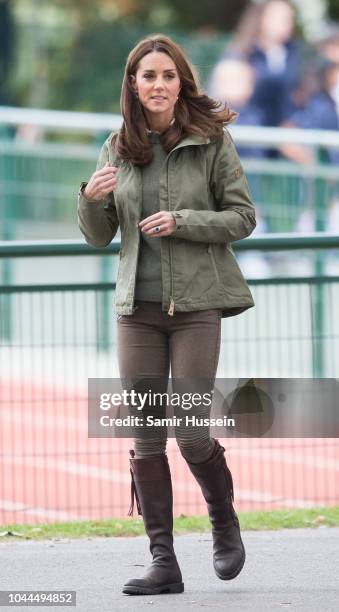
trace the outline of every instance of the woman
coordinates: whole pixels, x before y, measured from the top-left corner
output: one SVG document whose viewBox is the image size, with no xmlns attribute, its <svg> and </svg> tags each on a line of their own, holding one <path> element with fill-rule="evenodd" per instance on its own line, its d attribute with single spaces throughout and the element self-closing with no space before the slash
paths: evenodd
<svg viewBox="0 0 339 612">
<path fill-rule="evenodd" d="M 248 62 L 255 74 L 256 79 L 254 91 L 250 103 L 259 109 L 263 119 L 263 125 L 272 126 L 279 126 L 286 118 L 294 106 L 294 92 L 298 85 L 302 72 L 303 55 L 306 51 L 294 36 L 295 22 L 296 17 L 294 5 L 288 0 L 267 0 L 260 3 L 250 3 L 247 9 L 243 13 L 233 40 L 227 46 L 224 57 L 236 57 Z"/>
<path fill-rule="evenodd" d="M 182 50 L 167 36 L 153 35 L 139 42 L 128 56 L 121 95 L 122 128 L 108 138 L 102 148 L 96 170 L 88 182 L 81 185 L 78 210 L 80 228 L 88 243 L 97 247 L 107 246 L 121 227 L 121 248 L 115 300 L 118 332 L 118 358 L 121 378 L 131 386 L 153 380 L 152 390 L 166 390 L 170 366 L 173 381 L 181 392 L 192 386 L 191 380 L 197 381 L 201 388 L 212 388 L 219 359 L 221 318 L 238 314 L 254 305 L 253 299 L 236 261 L 229 243 L 248 236 L 255 227 L 255 213 L 241 165 L 230 136 L 223 128 L 235 115 L 198 90 L 196 78 Z M 133 513 L 134 494 L 148 534 L 153 561 L 143 577 L 129 580 L 122 591 L 129 594 L 150 594 L 183 592 L 184 588 L 181 572 L 173 548 L 173 513 L 171 476 L 166 451 L 167 427 L 155 427 L 146 433 L 142 428 L 137 432 L 130 460 L 132 483 L 132 502 L 129 514 Z M 226 464 L 223 447 L 209 435 L 209 427 L 178 427 L 174 430 L 180 451 L 201 488 L 207 504 L 213 535 L 214 570 L 221 580 L 233 579 L 242 569 L 246 557 L 238 520 L 232 504 L 233 496 L 232 476 Z M 160 415 L 163 407 L 147 405 L 142 413 Z M 198 416 L 209 416 L 209 408 L 202 405 L 196 409 Z"/>
</svg>

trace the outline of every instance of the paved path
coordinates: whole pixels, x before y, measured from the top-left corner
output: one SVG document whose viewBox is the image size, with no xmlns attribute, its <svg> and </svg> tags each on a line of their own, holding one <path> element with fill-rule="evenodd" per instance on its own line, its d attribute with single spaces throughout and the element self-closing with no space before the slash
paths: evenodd
<svg viewBox="0 0 339 612">
<path fill-rule="evenodd" d="M 204 610 L 238 612 L 271 612 L 282 610 L 301 612 L 337 612 L 339 597 L 339 528 L 319 528 L 258 532 L 242 532 L 247 554 L 247 559 L 244 568 L 237 578 L 228 582 L 220 581 L 214 574 L 211 561 L 211 534 L 192 534 L 176 537 L 175 545 L 185 584 L 185 593 L 176 595 L 145 596 L 133 597 L 121 594 L 121 586 L 129 577 L 142 575 L 143 566 L 149 564 L 148 542 L 145 537 L 50 541 L 38 542 L 0 543 L 0 589 L 71 590 L 77 590 L 77 607 L 54 607 L 0 608 L 4 610 L 17 609 L 58 611 L 75 610 L 79 612 L 118 612 L 156 609 L 160 612 Z"/>
</svg>

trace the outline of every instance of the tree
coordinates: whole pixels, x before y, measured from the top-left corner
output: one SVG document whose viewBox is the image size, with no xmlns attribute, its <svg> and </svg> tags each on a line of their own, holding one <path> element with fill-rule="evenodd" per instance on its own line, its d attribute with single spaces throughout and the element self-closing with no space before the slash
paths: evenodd
<svg viewBox="0 0 339 612">
<path fill-rule="evenodd" d="M 9 95 L 7 89 L 7 81 L 9 72 L 9 68 L 12 56 L 12 46 L 14 30 L 11 17 L 9 0 L 0 0 L 0 104 L 9 104 Z"/>
</svg>

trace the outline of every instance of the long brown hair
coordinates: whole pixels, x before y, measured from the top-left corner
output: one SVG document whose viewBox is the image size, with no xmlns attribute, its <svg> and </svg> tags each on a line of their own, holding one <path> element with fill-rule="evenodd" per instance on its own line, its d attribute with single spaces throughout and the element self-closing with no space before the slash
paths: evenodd
<svg viewBox="0 0 339 612">
<path fill-rule="evenodd" d="M 120 131 L 112 136 L 111 142 L 119 156 L 123 159 L 141 166 L 150 162 L 152 158 L 152 149 L 146 132 L 147 124 L 141 105 L 133 89 L 130 74 L 135 76 L 140 61 L 144 56 L 153 51 L 166 53 L 175 63 L 181 83 L 179 98 L 175 106 L 174 113 L 175 121 L 168 129 L 161 133 L 160 138 L 164 150 L 168 153 L 187 135 L 197 135 L 216 139 L 223 135 L 223 127 L 238 115 L 232 111 L 224 104 L 209 97 L 200 90 L 197 76 L 194 69 L 187 60 L 182 49 L 167 36 L 160 34 L 155 34 L 142 39 L 130 52 L 127 59 L 121 92 L 120 105 L 123 121 Z"/>
</svg>

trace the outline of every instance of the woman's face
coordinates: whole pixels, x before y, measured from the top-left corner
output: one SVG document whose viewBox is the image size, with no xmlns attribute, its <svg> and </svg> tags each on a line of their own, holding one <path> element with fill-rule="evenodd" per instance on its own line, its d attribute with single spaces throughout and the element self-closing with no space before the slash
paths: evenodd
<svg viewBox="0 0 339 612">
<path fill-rule="evenodd" d="M 226 101 L 229 106 L 234 106 L 238 109 L 247 104 L 253 93 L 254 87 L 254 74 L 251 66 L 242 61 L 235 59 L 225 59 L 217 65 L 214 75 L 213 83 L 211 88 L 213 96 L 217 99 L 222 101 Z"/>
<path fill-rule="evenodd" d="M 144 56 L 140 61 L 135 76 L 131 74 L 132 83 L 134 88 L 138 94 L 139 100 L 144 109 L 146 116 L 150 117 L 161 114 L 170 121 L 174 113 L 174 108 L 180 89 L 180 80 L 176 66 L 172 59 L 165 52 L 155 52 L 153 51 Z"/>
<path fill-rule="evenodd" d="M 261 22 L 261 30 L 266 38 L 267 36 L 273 43 L 282 44 L 289 40 L 292 35 L 294 27 L 294 11 L 288 4 L 280 0 L 273 0 L 268 3 L 263 12 Z"/>
</svg>

